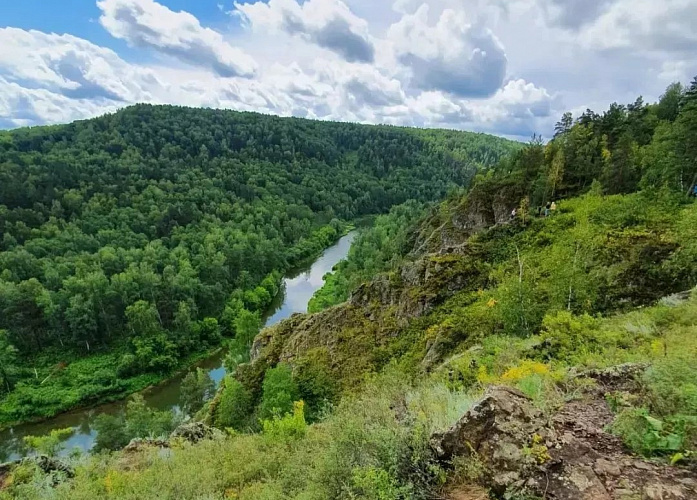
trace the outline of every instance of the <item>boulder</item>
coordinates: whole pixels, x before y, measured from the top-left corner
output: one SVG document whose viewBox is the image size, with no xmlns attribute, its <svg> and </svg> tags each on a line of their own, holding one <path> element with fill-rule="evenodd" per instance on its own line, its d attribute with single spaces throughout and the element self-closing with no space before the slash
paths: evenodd
<svg viewBox="0 0 697 500">
<path fill-rule="evenodd" d="M 76 475 L 73 469 L 63 462 L 56 458 L 43 455 L 29 458 L 25 460 L 35 463 L 42 472 L 49 474 L 56 472 L 62 473 L 68 478 L 72 478 Z"/>
<path fill-rule="evenodd" d="M 542 413 L 533 406 L 531 400 L 521 392 L 508 387 L 498 386 L 492 388 L 453 426 L 445 432 L 434 434 L 431 439 L 431 445 L 437 457 L 441 460 L 447 462 L 458 456 L 470 456 L 480 461 L 484 468 L 483 483 L 495 493 L 502 494 L 511 487 L 520 483 L 529 471 L 536 466 L 538 458 L 530 451 L 536 443 L 542 451 L 542 440 L 551 439 L 553 431 L 546 426 Z"/>
<path fill-rule="evenodd" d="M 165 440 L 160 439 L 144 438 L 136 438 L 131 440 L 127 446 L 123 450 L 124 452 L 129 453 L 133 453 L 142 451 L 149 448 L 169 448 L 169 442 Z"/>
<path fill-rule="evenodd" d="M 192 443 L 197 443 L 203 440 L 210 439 L 216 439 L 221 438 L 225 435 L 219 430 L 209 426 L 201 422 L 188 422 L 177 427 L 170 436 L 170 439 L 180 438 Z"/>
</svg>

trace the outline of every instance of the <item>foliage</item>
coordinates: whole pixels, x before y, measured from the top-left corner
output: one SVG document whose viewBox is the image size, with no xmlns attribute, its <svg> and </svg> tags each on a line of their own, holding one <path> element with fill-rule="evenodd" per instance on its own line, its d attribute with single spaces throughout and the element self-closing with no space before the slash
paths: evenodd
<svg viewBox="0 0 697 500">
<path fill-rule="evenodd" d="M 180 405 L 186 414 L 193 415 L 201 409 L 208 400 L 212 398 L 215 392 L 215 384 L 208 372 L 198 367 L 195 371 L 189 372 L 182 382 L 180 389 Z"/>
<path fill-rule="evenodd" d="M 622 411 L 615 419 L 610 428 L 612 432 L 622 437 L 625 443 L 636 452 L 648 456 L 667 453 L 672 454 L 683 450 L 685 442 L 685 420 L 676 420 L 665 422 L 651 416 L 647 410 L 638 408 L 630 408 Z"/>
<path fill-rule="evenodd" d="M 54 456 L 63 448 L 62 442 L 74 434 L 75 429 L 71 428 L 64 428 L 62 429 L 53 429 L 48 435 L 42 436 L 25 436 L 23 440 L 26 446 L 31 450 L 43 455 Z"/>
<path fill-rule="evenodd" d="M 7 340 L 18 353 L 17 364 L 2 362 L 2 405 L 10 411 L 0 416 L 3 423 L 52 414 L 65 409 L 121 396 L 131 387 L 141 387 L 144 373 L 157 381 L 190 361 L 192 356 L 219 345 L 221 335 L 234 336 L 236 315 L 243 309 L 251 313 L 263 312 L 277 292 L 281 274 L 335 242 L 348 221 L 365 215 L 381 213 L 408 200 L 435 201 L 452 188 L 468 184 L 477 168 L 490 166 L 519 144 L 487 135 L 322 122 L 229 111 L 138 105 L 101 117 L 66 125 L 3 132 L 0 158 L 0 329 L 7 331 Z M 116 384 L 83 379 L 58 401 L 47 402 L 41 383 L 60 364 L 74 363 L 87 356 L 117 354 L 120 358 Z M 33 408 L 16 400 L 34 399 Z M 251 329 L 242 333 L 247 344 Z"/>
<path fill-rule="evenodd" d="M 304 403 L 301 401 L 295 401 L 293 405 L 292 411 L 283 415 L 277 413 L 272 419 L 267 419 L 262 421 L 263 434 L 271 441 L 285 441 L 301 439 L 305 434 L 307 430 L 307 426 L 304 414 Z"/>
<path fill-rule="evenodd" d="M 315 293 L 308 306 L 308 312 L 316 312 L 345 301 L 348 297 L 350 292 L 363 282 L 382 272 L 395 268 L 406 251 L 409 234 L 408 230 L 423 215 L 425 205 L 412 200 L 389 210 L 389 214 L 378 216 L 369 227 L 360 229 L 358 235 L 353 242 L 346 259 L 335 266 L 335 270 L 324 277 L 325 285 Z"/>
<path fill-rule="evenodd" d="M 233 377 L 228 375 L 224 379 L 218 402 L 214 412 L 216 425 L 221 428 L 230 428 L 238 430 L 245 430 L 245 427 L 250 424 L 253 403 L 251 395 L 243 385 Z"/>
<path fill-rule="evenodd" d="M 267 371 L 264 378 L 262 387 L 263 391 L 260 407 L 260 414 L 262 418 L 270 418 L 274 416 L 282 416 L 292 411 L 294 402 L 299 400 L 300 394 L 296 381 L 293 378 L 292 368 L 287 363 L 282 363 L 277 366 Z"/>
<path fill-rule="evenodd" d="M 394 371 L 369 380 L 365 391 L 343 400 L 329 418 L 320 424 L 305 425 L 301 403 L 296 404 L 293 413 L 267 421 L 264 434 L 234 434 L 222 440 L 206 440 L 196 445 L 177 448 L 165 455 L 155 450 L 126 454 L 88 456 L 76 470 L 76 479 L 52 487 L 40 480 L 28 479 L 25 483 L 10 486 L 10 496 L 27 500 L 46 498 L 79 500 L 97 498 L 174 498 L 306 499 L 404 498 L 423 499 L 435 497 L 444 480 L 445 472 L 436 463 L 427 440 L 431 433 L 449 427 L 473 401 L 467 394 L 451 392 L 438 384 L 411 385 L 405 375 Z M 393 412 L 396 404 L 402 405 L 404 412 L 400 418 Z"/>
<path fill-rule="evenodd" d="M 103 414 L 99 415 L 95 421 L 94 428 L 97 433 L 94 447 L 95 451 L 119 449 L 127 444 L 134 438 L 159 437 L 169 435 L 179 423 L 179 418 L 170 411 L 158 411 L 148 407 L 141 395 L 136 394 L 129 400 L 123 413 L 115 415 Z"/>
</svg>

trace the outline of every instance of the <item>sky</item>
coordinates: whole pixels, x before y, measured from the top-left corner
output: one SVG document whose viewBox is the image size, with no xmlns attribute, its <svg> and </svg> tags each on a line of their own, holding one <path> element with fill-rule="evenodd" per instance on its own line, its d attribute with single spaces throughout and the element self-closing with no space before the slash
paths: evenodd
<svg viewBox="0 0 697 500">
<path fill-rule="evenodd" d="M 641 94 L 647 102 L 655 101 L 671 81 L 689 82 L 697 72 L 697 0 L 113 0 L 5 0 L 0 3 L 0 128 L 62 123 L 96 116 L 138 102 L 232 109 L 329 120 L 471 130 L 522 139 L 538 134 L 548 138 L 563 111 L 579 114 L 588 108 L 600 112 L 613 102 L 630 103 Z"/>
</svg>

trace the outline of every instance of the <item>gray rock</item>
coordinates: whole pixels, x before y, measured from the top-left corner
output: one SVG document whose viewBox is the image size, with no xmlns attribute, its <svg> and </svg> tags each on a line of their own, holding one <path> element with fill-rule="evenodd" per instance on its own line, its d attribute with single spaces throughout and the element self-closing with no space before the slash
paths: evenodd
<svg viewBox="0 0 697 500">
<path fill-rule="evenodd" d="M 217 439 L 221 438 L 225 435 L 219 430 L 209 426 L 201 422 L 188 422 L 177 427 L 170 436 L 171 439 L 180 438 L 192 443 L 196 443 L 208 439 Z"/>
<path fill-rule="evenodd" d="M 457 456 L 474 456 L 483 463 L 485 471 L 483 477 L 485 484 L 497 494 L 503 494 L 510 486 L 519 481 L 524 474 L 536 465 L 533 455 L 524 451 L 531 443 L 535 434 L 549 434 L 552 430 L 546 428 L 541 412 L 534 407 L 530 399 L 522 393 L 514 389 L 506 387 L 493 387 L 450 429 L 442 433 L 434 434 L 431 439 L 431 445 L 436 455 L 440 460 L 448 462 Z"/>
<path fill-rule="evenodd" d="M 160 439 L 144 438 L 133 438 L 129 443 L 122 451 L 129 453 L 139 452 L 149 448 L 169 448 L 169 442 L 165 440 Z"/>
</svg>

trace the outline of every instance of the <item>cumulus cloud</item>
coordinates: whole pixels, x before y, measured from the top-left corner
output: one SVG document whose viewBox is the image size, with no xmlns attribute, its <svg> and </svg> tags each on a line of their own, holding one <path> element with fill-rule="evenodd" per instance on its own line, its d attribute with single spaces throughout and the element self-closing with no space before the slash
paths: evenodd
<svg viewBox="0 0 697 500">
<path fill-rule="evenodd" d="M 423 92 L 408 100 L 407 113 L 416 118 L 414 125 L 439 127 L 464 128 L 485 132 L 493 132 L 523 139 L 542 129 L 546 129 L 554 120 L 552 114 L 556 100 L 546 90 L 524 80 L 510 80 L 489 99 L 460 99 L 439 91 Z"/>
<path fill-rule="evenodd" d="M 605 9 L 612 4 L 614 0 L 542 0 L 541 4 L 548 18 L 551 23 L 569 29 L 578 29 L 596 20 Z"/>
<path fill-rule="evenodd" d="M 256 73 L 257 65 L 253 58 L 241 50 L 226 42 L 221 34 L 211 29 L 202 26 L 197 18 L 185 11 L 175 12 L 153 0 L 98 0 L 97 5 L 101 10 L 100 23 L 113 36 L 124 40 L 132 46 L 151 48 L 161 53 L 181 60 L 189 64 L 210 68 L 222 77 L 232 77 L 236 76 L 251 77 Z"/>
<path fill-rule="evenodd" d="M 414 14 L 404 14 L 401 20 L 391 26 L 388 33 L 388 38 L 392 43 L 398 59 L 401 63 L 411 69 L 413 86 L 423 90 L 440 90 L 462 97 L 484 97 L 493 95 L 501 86 L 506 75 L 507 60 L 503 47 L 492 31 L 480 23 L 469 18 L 464 12 L 447 9 L 443 11 L 435 24 L 429 24 L 429 6 L 423 3 Z"/>
<path fill-rule="evenodd" d="M 1 28 L 0 33 L 0 45 L 3 49 L 0 53 L 0 76 L 4 75 L 6 79 L 22 83 L 23 87 L 45 89 L 68 98 L 79 99 L 103 99 L 126 102 L 152 99 L 151 91 L 162 85 L 151 70 L 130 65 L 124 61 L 113 51 L 93 44 L 85 40 L 69 35 L 49 34 L 34 30 L 27 31 L 15 28 Z"/>
<path fill-rule="evenodd" d="M 466 129 L 525 137 L 538 127 L 547 127 L 559 104 L 545 89 L 519 76 L 506 75 L 506 56 L 500 43 L 487 26 L 496 27 L 490 17 L 479 12 L 466 17 L 457 3 L 474 8 L 484 0 L 433 0 L 428 6 L 441 5 L 437 10 L 416 6 L 411 13 L 392 13 L 396 18 L 375 29 L 377 37 L 370 36 L 367 23 L 353 14 L 351 9 L 366 10 L 367 0 L 347 0 L 352 8 L 337 0 L 308 0 L 300 6 L 296 0 L 274 0 L 236 6 L 250 29 L 236 36 L 234 43 L 263 64 L 263 69 L 249 78 L 229 78 L 226 71 L 210 71 L 222 58 L 211 43 L 202 43 L 202 32 L 208 33 L 192 15 L 173 12 L 149 0 L 99 0 L 104 25 L 109 32 L 131 44 L 189 61 L 200 48 L 204 55 L 192 64 L 178 64 L 166 57 L 154 64 L 142 59 L 138 64 L 125 61 L 115 52 L 78 37 L 11 28 L 0 29 L 0 104 L 0 128 L 70 121 L 94 116 L 136 102 L 162 103 L 243 110 L 320 119 Z M 331 31 L 337 18 L 349 28 L 335 31 L 365 42 L 370 49 L 355 50 L 354 45 L 329 41 L 322 33 Z M 334 56 L 322 49 L 331 49 L 341 57 Z M 184 56 L 180 51 L 188 48 L 193 50 Z"/>
<path fill-rule="evenodd" d="M 586 45 L 601 49 L 619 49 L 660 51 L 693 55 L 697 45 L 697 0 L 665 0 L 658 2 L 654 0 L 613 0 L 606 10 L 581 32 L 581 39 Z"/>
<path fill-rule="evenodd" d="M 10 128 L 43 124 L 48 123 L 64 123 L 96 115 L 115 110 L 118 106 L 117 102 L 103 100 L 99 101 L 86 98 L 76 99 L 44 89 L 27 88 L 0 77 L 0 128 Z"/>
<path fill-rule="evenodd" d="M 319 46 L 334 52 L 349 62 L 373 63 L 375 56 L 375 48 L 369 34 L 367 22 L 353 14 L 346 4 L 339 0 L 309 0 L 301 5 L 295 0 L 271 0 L 267 3 L 262 1 L 250 4 L 235 3 L 236 12 L 255 30 L 267 30 L 286 33 L 290 35 L 299 36 Z"/>
</svg>

